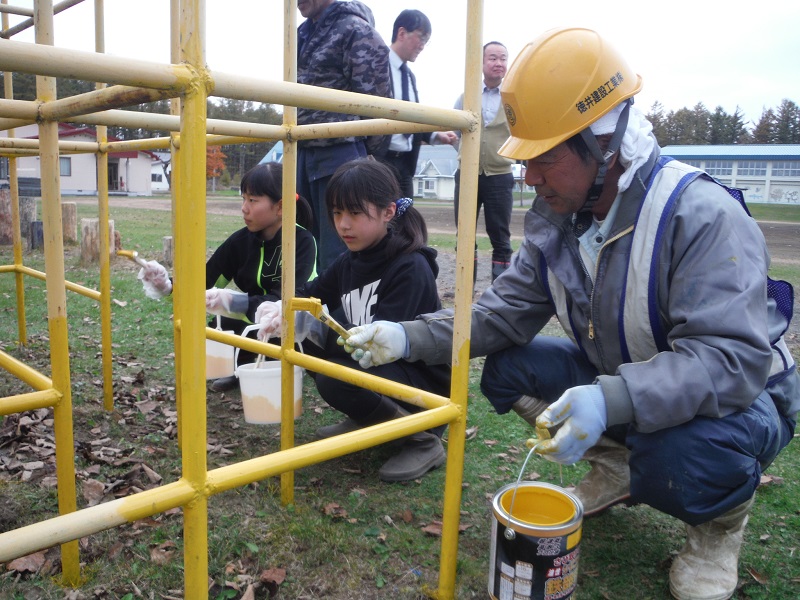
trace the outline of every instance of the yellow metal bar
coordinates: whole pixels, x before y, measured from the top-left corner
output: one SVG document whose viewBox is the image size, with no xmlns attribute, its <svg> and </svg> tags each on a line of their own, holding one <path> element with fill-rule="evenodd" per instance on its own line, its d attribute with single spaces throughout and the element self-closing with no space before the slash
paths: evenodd
<svg viewBox="0 0 800 600">
<path fill-rule="evenodd" d="M 134 150 L 171 149 L 171 137 L 162 137 L 160 138 L 153 138 L 137 140 L 129 140 L 109 142 L 104 145 L 103 150 L 108 153 L 121 151 Z"/>
<path fill-rule="evenodd" d="M 452 363 L 451 398 L 462 410 L 460 419 L 451 422 L 449 432 L 445 484 L 438 598 L 442 600 L 454 599 L 457 560 L 461 497 L 463 481 L 464 453 L 468 400 L 471 309 L 473 285 L 478 170 L 480 146 L 480 128 L 462 132 L 461 151 L 461 172 L 459 201 L 456 270 L 456 285 Z M 478 117 L 481 113 L 481 89 L 483 17 L 483 0 L 468 0 L 466 35 L 466 55 L 464 108 Z"/>
<path fill-rule="evenodd" d="M 47 390 L 53 388 L 53 383 L 51 379 L 13 357 L 0 349 L 0 366 L 11 374 L 36 390 Z"/>
<path fill-rule="evenodd" d="M 54 388 L 62 394 L 62 400 L 54 408 L 54 420 L 59 514 L 66 514 L 76 511 L 76 495 L 69 351 L 67 320 L 62 219 L 60 200 L 60 177 L 58 143 L 58 125 L 54 122 L 42 122 L 39 126 L 39 136 L 41 143 L 41 176 L 42 210 L 45 245 L 45 261 L 49 334 L 50 338 L 52 376 Z M 36 20 L 36 47 L 53 46 L 53 21 L 52 2 L 48 0 L 34 0 Z M 79 554 L 77 541 L 71 541 L 61 545 L 62 578 L 64 585 L 77 586 L 80 580 Z M 37 76 L 37 100 L 48 102 L 56 99 L 56 82 L 54 78 Z M 13 43 L 4 41 L 4 46 Z"/>
<path fill-rule="evenodd" d="M 40 111 L 42 118 L 54 120 L 60 120 L 89 112 L 95 108 L 113 109 L 128 106 L 132 106 L 173 97 L 180 93 L 175 90 L 163 90 L 117 85 L 119 86 L 106 87 L 89 92 L 62 99 L 42 107 Z"/>
<path fill-rule="evenodd" d="M 431 106 L 374 96 L 366 96 L 358 93 L 300 84 L 289 81 L 266 81 L 235 74 L 231 74 L 215 71 L 213 75 L 213 95 L 227 98 L 276 103 L 384 119 L 388 114 L 397 120 L 436 125 L 451 129 L 467 129 L 475 126 L 475 122 L 462 111 Z"/>
<path fill-rule="evenodd" d="M 98 148 L 98 144 L 94 142 L 59 141 L 57 145 L 58 149 L 63 153 L 90 153 L 97 152 Z M 8 137 L 6 138 L 0 138 L 0 148 L 7 149 L 21 149 L 38 151 L 40 147 L 40 140 Z"/>
<path fill-rule="evenodd" d="M 99 80 L 112 84 L 126 85 L 179 91 L 185 88 L 191 76 L 190 70 L 184 65 L 166 65 L 135 59 L 119 57 L 63 48 L 53 48 L 52 45 L 33 44 L 8 40 L 3 43 L 3 52 L 0 61 L 0 70 L 79 79 L 90 81 Z"/>
<path fill-rule="evenodd" d="M 1 398 L 0 399 L 0 415 L 6 415 L 55 406 L 61 400 L 61 395 L 57 390 L 51 389 L 34 392 Z"/>
<path fill-rule="evenodd" d="M 175 287 L 180 288 L 180 302 L 174 316 L 181 322 L 180 333 L 181 374 L 178 383 L 181 390 L 182 408 L 191 418 L 182 418 L 182 475 L 199 494 L 190 504 L 184 506 L 184 574 L 186 598 L 206 599 L 208 594 L 208 539 L 207 535 L 208 499 L 202 492 L 205 488 L 207 474 L 206 433 L 207 416 L 205 374 L 205 318 L 206 194 L 206 127 L 207 77 L 204 52 L 205 32 L 205 0 L 181 1 L 180 35 L 182 59 L 190 66 L 194 76 L 184 96 L 181 118 L 181 183 L 175 208 L 175 225 L 178 242 L 175 248 Z"/>
<path fill-rule="evenodd" d="M 281 296 L 283 300 L 294 296 L 296 287 L 295 268 L 296 233 L 295 229 L 296 215 L 296 202 L 283 202 L 282 223 L 282 267 Z M 291 83 L 296 82 L 297 70 L 296 10 L 297 6 L 295 0 L 284 0 L 284 12 L 283 16 L 284 30 L 283 73 L 285 81 Z M 282 386 L 281 411 L 281 450 L 288 450 L 294 446 L 294 437 L 293 392 L 294 386 L 293 367 L 291 363 L 283 361 L 281 380 Z M 283 172 L 283 185 L 282 194 L 284 199 L 294 199 L 296 192 L 297 153 L 296 143 L 287 137 L 284 141 Z M 284 506 L 294 503 L 294 470 L 291 469 L 281 473 L 281 501 Z M 294 348 L 295 333 L 293 317 L 287 321 L 285 313 L 283 319 L 283 329 L 286 333 L 282 340 L 282 350 L 285 352 Z M 297 124 L 297 108 L 284 105 L 283 126 L 288 130 Z"/>
<path fill-rule="evenodd" d="M 13 259 L 15 268 L 23 264 L 22 241 L 20 226 L 18 176 L 16 157 L 9 157 L 9 182 L 12 212 L 12 221 Z M 16 314 L 18 330 L 18 344 L 27 345 L 27 329 L 25 305 L 24 278 L 22 274 L 15 269 L 16 304 L 17 308 Z M 7 71 L 4 75 L 4 95 L 6 99 L 13 99 L 13 74 Z M 0 22 L 4 31 L 9 28 L 8 14 L 4 13 Z M 13 128 L 8 131 L 8 137 L 15 137 L 15 132 Z M 3 0 L 2 5 L 6 7 L 6 0 Z"/>
<path fill-rule="evenodd" d="M 383 443 L 450 422 L 458 418 L 459 408 L 453 404 L 422 412 L 361 429 L 357 431 L 314 442 L 216 469 L 209 472 L 207 482 L 210 496 L 216 494 L 279 474 L 299 469 Z"/>
<path fill-rule="evenodd" d="M 0 562 L 6 562 L 11 559 L 22 556 L 59 544 L 64 544 L 110 528 L 135 521 L 174 508 L 188 504 L 196 497 L 197 493 L 187 481 L 181 480 L 153 489 L 144 491 L 131 496 L 93 506 L 74 513 L 63 515 L 0 534 Z"/>
<path fill-rule="evenodd" d="M 105 410 L 110 411 L 114 408 L 113 393 L 112 318 L 111 301 L 110 260 L 109 215 L 108 154 L 104 152 L 97 152 L 98 217 L 100 225 L 100 287 L 101 341 L 103 384 L 103 404 Z M 103 54 L 105 50 L 104 35 L 104 0 L 95 0 L 94 5 L 95 31 L 95 51 Z M 97 126 L 96 131 L 96 139 L 101 148 L 107 144 L 107 126 Z M 97 82 L 96 87 L 99 93 L 105 90 L 105 83 Z M 101 101 L 110 99 L 101 96 Z"/>
<path fill-rule="evenodd" d="M 68 281 L 63 282 L 66 290 L 75 292 L 79 294 L 97 301 L 100 301 L 100 292 Z M 47 273 L 24 266 L 16 267 L 16 272 L 27 275 L 43 281 L 48 281 Z"/>
<path fill-rule="evenodd" d="M 3 37 L 10 37 L 27 29 L 34 25 L 34 18 L 29 18 L 16 25 L 16 26 L 4 32 Z M 84 0 L 64 0 L 53 7 L 53 14 L 57 14 L 62 11 L 83 1 Z M 34 14 L 34 11 L 30 12 Z"/>
</svg>

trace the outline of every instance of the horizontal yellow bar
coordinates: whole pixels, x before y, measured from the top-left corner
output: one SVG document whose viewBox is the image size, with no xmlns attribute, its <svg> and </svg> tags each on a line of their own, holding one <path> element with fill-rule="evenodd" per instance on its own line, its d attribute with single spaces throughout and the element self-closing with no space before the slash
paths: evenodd
<svg viewBox="0 0 800 600">
<path fill-rule="evenodd" d="M 180 506 L 184 506 L 199 495 L 184 479 L 176 482 L 138 493 L 134 495 L 87 508 L 0 534 L 0 563 L 47 548 L 74 540 Z"/>
<path fill-rule="evenodd" d="M 286 472 L 292 471 L 364 449 L 453 421 L 459 417 L 461 411 L 455 404 L 433 409 L 372 426 L 350 433 L 318 441 L 216 469 L 209 472 L 207 477 L 208 495 L 212 495 Z"/>
<path fill-rule="evenodd" d="M 39 391 L 0 398 L 0 415 L 8 415 L 41 408 L 53 407 L 61 400 L 62 394 L 54 389 Z"/>
<path fill-rule="evenodd" d="M 68 78 L 142 87 L 165 89 L 182 90 L 188 85 L 192 77 L 191 69 L 182 65 L 168 65 L 129 58 L 38 44 L 5 40 L 3 44 L 3 51 L 0 55 L 0 70 Z"/>
<path fill-rule="evenodd" d="M 99 147 L 97 143 L 92 142 L 58 141 L 58 150 L 63 153 L 76 152 L 83 152 L 88 153 L 97 152 Z M 0 148 L 15 148 L 39 151 L 39 139 L 11 138 L 0 138 Z"/>
<path fill-rule="evenodd" d="M 3 351 L 0 349 L 0 367 L 1 367 L 36 390 L 42 391 L 53 388 L 52 380 L 29 366 Z"/>
<path fill-rule="evenodd" d="M 100 302 L 101 296 L 100 292 L 65 280 L 65 287 L 67 290 L 75 292 L 79 294 Z M 46 280 L 46 273 L 23 266 L 19 266 L 14 270 L 41 280 Z"/>
</svg>

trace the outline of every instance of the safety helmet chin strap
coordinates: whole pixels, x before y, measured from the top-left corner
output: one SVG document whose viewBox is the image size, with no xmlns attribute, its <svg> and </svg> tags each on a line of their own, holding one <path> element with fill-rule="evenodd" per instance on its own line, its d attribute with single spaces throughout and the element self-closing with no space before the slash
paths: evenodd
<svg viewBox="0 0 800 600">
<path fill-rule="evenodd" d="M 597 176 L 588 193 L 587 200 L 578 212 L 590 211 L 598 200 L 602 191 L 610 160 L 619 149 L 625 132 L 627 128 L 630 106 L 633 102 L 632 98 L 626 100 L 617 122 L 616 127 L 605 153 L 601 149 L 596 137 L 592 132 L 590 127 L 585 128 L 580 134 L 594 158 L 599 165 Z"/>
</svg>

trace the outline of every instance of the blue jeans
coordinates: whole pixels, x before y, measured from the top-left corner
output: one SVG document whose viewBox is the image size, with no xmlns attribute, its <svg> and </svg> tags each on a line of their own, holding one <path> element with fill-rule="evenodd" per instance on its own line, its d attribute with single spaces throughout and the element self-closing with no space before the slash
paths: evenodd
<svg viewBox="0 0 800 600">
<path fill-rule="evenodd" d="M 478 175 L 478 184 L 476 216 L 477 218 L 483 205 L 486 232 L 490 239 L 492 247 L 492 262 L 509 263 L 512 254 L 510 226 L 513 204 L 513 196 L 514 178 L 512 173 L 496 175 Z M 460 187 L 460 169 L 455 172 L 455 192 L 454 205 L 456 226 L 458 226 L 458 218 Z"/>
<path fill-rule="evenodd" d="M 764 390 L 746 410 L 720 418 L 698 416 L 685 424 L 648 433 L 638 432 L 633 424 L 608 429 L 606 435 L 626 445 L 630 451 L 631 496 L 634 501 L 644 503 L 693 525 L 705 523 L 742 504 L 754 494 L 763 472 L 793 437 L 795 421 L 779 414 L 769 394 Z M 512 347 L 487 357 L 481 381 L 481 389 L 500 415 L 506 413 L 523 394 L 552 403 L 568 388 L 593 383 L 597 372 L 569 339 L 538 336 L 529 345 Z"/>
<path fill-rule="evenodd" d="M 311 205 L 314 215 L 312 232 L 318 243 L 318 251 L 317 256 L 319 272 L 323 271 L 342 253 L 347 249 L 335 229 L 328 215 L 326 204 L 326 194 L 329 181 L 338 167 L 347 162 L 367 156 L 363 142 L 352 142 L 323 147 L 301 147 L 298 152 L 297 185 L 297 193 L 307 199 Z"/>
</svg>

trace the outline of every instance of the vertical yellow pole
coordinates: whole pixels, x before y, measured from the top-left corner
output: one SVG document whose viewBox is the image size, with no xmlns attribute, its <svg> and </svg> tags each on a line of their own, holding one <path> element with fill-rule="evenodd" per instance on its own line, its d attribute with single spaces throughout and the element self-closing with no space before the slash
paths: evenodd
<svg viewBox="0 0 800 600">
<path fill-rule="evenodd" d="M 467 413 L 470 337 L 470 314 L 473 280 L 478 171 L 480 135 L 480 126 L 473 131 L 462 133 L 461 152 L 461 170 L 456 267 L 456 286 L 452 365 L 451 399 L 462 408 L 461 418 L 450 423 L 448 437 L 448 454 L 447 458 L 438 598 L 445 600 L 454 598 L 462 484 L 463 480 L 464 453 Z M 467 13 L 465 87 L 464 108 L 481 118 L 481 93 L 483 9 L 483 0 L 469 0 Z"/>
<path fill-rule="evenodd" d="M 48 323 L 50 339 L 52 378 L 54 388 L 62 394 L 62 398 L 54 408 L 54 421 L 56 448 L 56 467 L 58 486 L 58 501 L 60 515 L 76 511 L 76 490 L 74 469 L 73 428 L 67 319 L 62 218 L 60 200 L 60 180 L 58 138 L 58 124 L 54 122 L 43 122 L 39 124 L 42 207 L 44 236 Z M 35 38 L 38 44 L 53 45 L 53 8 L 51 0 L 34 0 Z M 78 542 L 73 541 L 61 545 L 62 571 L 63 583 L 70 586 L 78 586 L 80 577 Z M 56 100 L 56 80 L 51 77 L 37 76 L 37 96 L 39 101 L 49 102 Z"/>
<path fill-rule="evenodd" d="M 100 226 L 100 297 L 103 385 L 104 410 L 113 411 L 113 380 L 111 312 L 110 257 L 108 180 L 108 155 L 104 148 L 107 141 L 107 126 L 96 126 L 96 136 L 101 149 L 97 155 L 98 215 Z M 95 51 L 104 54 L 104 0 L 95 0 Z M 107 84 L 98 82 L 95 89 L 104 89 Z"/>
<path fill-rule="evenodd" d="M 284 140 L 283 171 L 283 199 L 282 254 L 283 258 L 282 275 L 282 297 L 286 308 L 289 299 L 295 295 L 295 286 L 296 206 L 294 200 L 296 192 L 297 146 L 295 141 Z M 294 436 L 293 365 L 283 362 L 282 373 L 281 450 L 288 449 L 294 446 Z M 285 0 L 284 70 L 284 80 L 296 83 L 297 50 L 296 45 L 296 15 L 297 9 L 295 0 Z M 281 474 L 281 501 L 283 505 L 292 504 L 294 496 L 294 470 Z M 294 339 L 294 321 L 292 312 L 284 310 L 284 327 L 287 332 L 282 341 L 284 350 L 292 347 Z M 285 127 L 291 127 L 297 124 L 297 107 L 284 106 L 283 122 Z"/>
<path fill-rule="evenodd" d="M 177 191 L 180 187 L 179 148 L 180 136 L 171 131 L 170 135 L 171 147 L 171 159 L 170 192 L 172 204 L 172 220 L 173 249 L 177 248 L 179 242 L 175 220 L 177 201 Z M 180 0 L 171 0 L 170 7 L 170 63 L 177 64 L 181 62 L 180 35 Z M 181 372 L 180 333 L 177 320 L 173 319 L 173 329 L 175 353 L 175 370 L 177 378 Z M 178 446 L 182 448 L 182 420 L 183 416 L 181 388 L 176 385 L 177 435 Z M 180 289 L 173 288 L 172 298 L 174 314 L 178 314 L 181 296 Z M 171 115 L 179 116 L 181 100 L 173 97 L 170 101 L 170 111 Z"/>
<path fill-rule="evenodd" d="M 9 178 L 13 225 L 12 236 L 14 265 L 22 266 L 22 239 L 20 226 L 17 159 L 13 155 L 9 160 Z M 15 278 L 17 306 L 18 340 L 21 345 L 27 345 L 27 330 L 25 306 L 24 281 L 24 275 L 16 271 Z M 13 72 L 4 72 L 4 94 L 6 99 L 13 99 Z M 3 30 L 7 30 L 9 26 L 8 13 L 3 13 L 0 21 Z M 9 129 L 6 135 L 10 138 L 16 137 L 14 129 Z M 2 4 L 7 4 L 7 0 L 2 0 Z"/>
<path fill-rule="evenodd" d="M 208 555 L 207 522 L 208 504 L 205 486 L 207 474 L 206 433 L 207 419 L 205 373 L 205 316 L 206 192 L 206 104 L 207 98 L 204 48 L 205 30 L 205 0 L 186 0 L 181 3 L 181 43 L 183 60 L 195 69 L 196 75 L 184 95 L 181 119 L 180 188 L 177 194 L 175 221 L 177 243 L 175 247 L 175 287 L 180 288 L 180 300 L 175 316 L 180 328 L 179 345 L 181 363 L 178 384 L 181 391 L 182 409 L 191 417 L 182 419 L 182 475 L 198 492 L 197 498 L 184 507 L 184 544 L 185 598 L 207 599 Z"/>
</svg>

